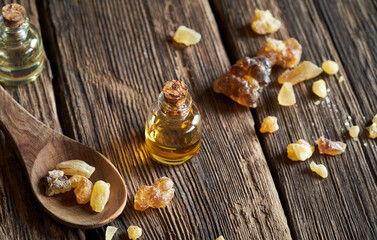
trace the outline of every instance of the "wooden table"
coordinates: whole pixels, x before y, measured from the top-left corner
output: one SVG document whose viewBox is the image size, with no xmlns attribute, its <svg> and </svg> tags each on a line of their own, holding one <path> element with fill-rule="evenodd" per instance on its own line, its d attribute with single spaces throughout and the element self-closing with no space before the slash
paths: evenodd
<svg viewBox="0 0 377 240">
<path fill-rule="evenodd" d="M 377 3 L 372 0 L 346 0 L 342 1 L 310 0 L 301 1 L 287 0 L 258 1 L 246 0 L 137 1 L 95 0 L 21 0 L 34 24 L 41 26 L 47 58 L 45 70 L 35 83 L 16 88 L 6 88 L 23 107 L 49 126 L 103 153 L 115 164 L 125 179 L 129 193 L 127 205 L 122 215 L 110 224 L 119 228 L 115 239 L 127 239 L 126 229 L 131 224 L 140 226 L 143 230 L 142 239 L 215 239 L 220 235 L 230 239 L 377 239 L 377 142 L 368 138 L 365 128 L 377 112 L 377 41 Z M 282 69 L 273 68 L 272 83 L 262 96 L 257 109 L 250 110 L 211 90 L 212 83 L 228 69 L 236 60 L 245 56 L 255 56 L 259 48 L 269 36 L 280 39 L 295 37 L 303 46 L 302 60 L 309 60 L 319 64 L 326 59 L 333 59 L 340 64 L 340 72 L 335 76 L 322 75 L 330 89 L 328 100 L 315 105 L 316 98 L 311 91 L 312 80 L 295 86 L 297 105 L 283 108 L 276 101 L 279 85 L 276 80 Z M 146 151 L 144 143 L 144 123 L 148 106 L 156 99 L 166 80 L 179 79 L 188 83 L 193 96 L 201 108 L 204 119 L 203 146 L 197 157 L 184 165 L 173 167 L 162 166 L 152 161 Z M 105 227 L 86 231 L 66 227 L 54 221 L 41 210 L 32 194 L 24 172 L 6 136 L 0 133 L 0 239 L 104 239 Z M 301 138 L 313 143 L 321 135 L 348 143 L 345 154 L 334 157 L 321 155 L 316 151 L 311 160 L 325 164 L 329 171 L 329 178 L 322 180 L 309 171 L 309 161 L 297 163 L 287 159 L 285 146 Z M 167 208 L 138 212 L 133 209 L 134 194 L 141 185 L 150 184 L 160 176 L 168 176 L 175 182 L 176 196 Z M 283 22 L 283 27 L 275 34 L 264 36 L 255 35 L 249 25 L 255 8 L 268 9 Z M 202 34 L 202 40 L 195 46 L 180 49 L 172 44 L 171 38 L 179 24 L 189 26 Z M 259 134 L 261 120 L 268 115 L 275 115 L 281 128 L 274 134 Z M 347 125 L 359 125 L 362 130 L 356 143 L 347 134 Z M 345 82 L 338 83 L 339 76 L 344 76 Z M 10 2 L 0 0 L 1 5 Z"/>
</svg>

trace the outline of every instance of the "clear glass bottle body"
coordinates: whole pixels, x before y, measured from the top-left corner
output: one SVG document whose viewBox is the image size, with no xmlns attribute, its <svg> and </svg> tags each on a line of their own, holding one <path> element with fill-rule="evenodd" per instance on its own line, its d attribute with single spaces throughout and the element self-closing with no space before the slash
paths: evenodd
<svg viewBox="0 0 377 240">
<path fill-rule="evenodd" d="M 19 28 L 9 28 L 5 26 L 2 18 L 0 18 L 0 81 L 7 85 L 21 85 L 35 80 L 39 75 L 43 69 L 44 57 L 44 53 L 42 39 L 40 33 L 33 25 L 29 24 L 29 19 L 25 17 L 24 22 Z"/>
<path fill-rule="evenodd" d="M 178 165 L 187 161 L 196 155 L 199 151 L 201 143 L 202 127 L 202 119 L 199 110 L 193 101 L 190 95 L 188 95 L 185 103 L 180 106 L 178 116 L 176 111 L 174 112 L 169 104 L 165 102 L 163 94 L 161 93 L 158 100 L 150 107 L 147 117 L 145 133 L 146 143 L 147 148 L 152 158 L 161 163 L 172 165 Z"/>
</svg>

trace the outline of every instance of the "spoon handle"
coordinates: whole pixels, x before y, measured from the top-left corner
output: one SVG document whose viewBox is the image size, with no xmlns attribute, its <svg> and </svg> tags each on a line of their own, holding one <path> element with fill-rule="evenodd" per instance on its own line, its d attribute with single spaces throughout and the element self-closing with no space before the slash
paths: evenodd
<svg viewBox="0 0 377 240">
<path fill-rule="evenodd" d="M 23 160 L 27 169 L 32 165 L 36 156 L 50 138 L 51 134 L 51 130 L 35 118 L 29 113 L 10 96 L 2 86 L 0 86 L 0 128 L 4 130 L 13 141 L 13 143 L 18 150 L 18 152 Z"/>
</svg>

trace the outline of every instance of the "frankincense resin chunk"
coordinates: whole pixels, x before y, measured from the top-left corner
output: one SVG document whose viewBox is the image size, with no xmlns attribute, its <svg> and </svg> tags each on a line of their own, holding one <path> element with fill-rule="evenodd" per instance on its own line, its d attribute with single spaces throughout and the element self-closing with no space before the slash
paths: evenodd
<svg viewBox="0 0 377 240">
<path fill-rule="evenodd" d="M 290 70 L 286 70 L 283 74 L 279 76 L 278 81 L 281 85 L 282 84 L 286 82 L 290 82 L 293 85 L 297 84 L 303 81 L 311 79 L 317 76 L 322 73 L 322 69 L 317 66 L 309 61 L 305 61 L 301 63 L 295 68 Z"/>
<path fill-rule="evenodd" d="M 142 235 L 142 229 L 137 226 L 132 225 L 127 229 L 128 237 L 129 239 L 134 240 L 138 238 Z"/>
<path fill-rule="evenodd" d="M 110 184 L 105 182 L 101 180 L 98 180 L 94 185 L 91 196 L 90 200 L 90 204 L 92 208 L 93 211 L 100 212 L 103 210 L 109 198 L 110 194 Z"/>
<path fill-rule="evenodd" d="M 74 193 L 76 197 L 77 203 L 81 204 L 85 204 L 89 202 L 91 198 L 91 196 L 93 185 L 91 181 L 87 178 L 86 177 L 82 177 L 74 191 Z"/>
<path fill-rule="evenodd" d="M 175 42 L 180 43 L 182 43 L 188 46 L 196 44 L 200 41 L 201 37 L 201 35 L 197 32 L 192 29 L 188 28 L 184 26 L 179 26 L 173 38 Z"/>
<path fill-rule="evenodd" d="M 64 172 L 59 170 L 54 170 L 47 172 L 50 174 L 46 177 L 45 185 L 46 183 L 46 195 L 48 196 L 52 196 L 61 193 L 67 192 L 71 190 L 72 188 L 71 183 L 67 177 L 68 176 L 64 176 Z"/>
<path fill-rule="evenodd" d="M 281 22 L 278 19 L 274 18 L 269 10 L 264 11 L 262 10 L 256 9 L 255 12 L 255 16 L 252 18 L 251 23 L 251 27 L 253 31 L 259 34 L 264 34 L 273 33 L 277 31 L 281 26 Z"/>
<path fill-rule="evenodd" d="M 339 65 L 335 62 L 331 60 L 328 60 L 322 63 L 322 68 L 325 72 L 326 73 L 330 75 L 333 75 L 337 73 L 339 69 Z"/>
<path fill-rule="evenodd" d="M 282 66 L 284 68 L 291 68 L 296 66 L 300 61 L 302 52 L 302 48 L 296 39 L 290 38 L 284 41 L 274 39 L 270 38 L 267 38 L 266 44 L 261 47 L 257 55 L 259 57 L 265 57 L 269 59 L 272 67 L 276 65 Z"/>
<path fill-rule="evenodd" d="M 288 158 L 294 161 L 304 161 L 311 157 L 313 153 L 315 148 L 309 144 L 309 143 L 304 140 L 300 139 L 295 143 L 289 144 L 287 148 Z"/>
<path fill-rule="evenodd" d="M 149 207 L 156 208 L 164 208 L 171 201 L 174 196 L 173 184 L 172 180 L 166 177 L 160 177 L 155 183 L 150 186 L 143 185 L 136 193 L 134 203 L 134 207 L 136 210 L 143 211 Z"/>
<path fill-rule="evenodd" d="M 310 169 L 321 177 L 323 178 L 327 178 L 328 174 L 327 168 L 322 164 L 318 164 L 318 166 L 315 162 L 311 162 L 310 165 Z"/>
<path fill-rule="evenodd" d="M 106 229 L 105 236 L 105 240 L 112 240 L 112 239 L 118 228 L 117 228 L 113 226 L 108 226 Z"/>
<path fill-rule="evenodd" d="M 76 175 L 71 176 L 69 179 L 71 183 L 72 188 L 76 188 L 78 185 L 82 177 L 83 179 L 83 176 L 78 175 L 76 174 Z"/>
<path fill-rule="evenodd" d="M 318 96 L 322 98 L 325 98 L 327 95 L 327 91 L 326 84 L 324 80 L 320 79 L 320 80 L 315 81 L 312 86 L 312 90 L 314 94 L 315 93 Z"/>
<path fill-rule="evenodd" d="M 320 154 L 335 155 L 336 155 L 340 154 L 344 152 L 346 148 L 346 144 L 342 142 L 338 141 L 332 141 L 322 136 L 317 141 L 318 147 Z"/>
<path fill-rule="evenodd" d="M 360 131 L 360 128 L 357 126 L 352 126 L 353 127 L 350 127 L 349 131 L 349 135 L 354 139 L 352 140 L 357 141 L 357 138 Z"/>
<path fill-rule="evenodd" d="M 273 116 L 269 116 L 265 118 L 264 119 L 261 125 L 260 132 L 263 133 L 269 132 L 270 133 L 277 131 L 279 128 L 278 124 L 277 123 L 277 118 Z"/>
<path fill-rule="evenodd" d="M 296 99 L 294 93 L 292 85 L 290 82 L 287 82 L 283 84 L 279 92 L 278 97 L 278 103 L 283 106 L 291 106 L 295 104 L 296 103 Z"/>
<path fill-rule="evenodd" d="M 90 177 L 95 170 L 96 169 L 85 162 L 81 160 L 69 160 L 67 161 L 61 162 L 56 165 L 56 167 L 59 171 L 60 170 L 64 171 L 64 174 L 70 176 L 77 175 L 84 176 L 88 178 L 90 178 Z"/>
<path fill-rule="evenodd" d="M 368 137 L 372 139 L 377 138 L 377 123 L 373 122 L 372 125 L 371 125 L 365 129 L 368 131 L 369 135 Z"/>
<path fill-rule="evenodd" d="M 271 69 L 269 60 L 265 58 L 261 57 L 252 58 L 246 57 L 235 63 L 226 74 L 215 81 L 213 86 L 214 92 L 221 93 L 229 97 L 233 100 L 244 106 L 252 107 L 253 108 L 257 107 L 257 101 L 260 95 L 263 90 L 263 88 L 267 87 L 270 81 L 270 77 L 269 79 Z"/>
</svg>

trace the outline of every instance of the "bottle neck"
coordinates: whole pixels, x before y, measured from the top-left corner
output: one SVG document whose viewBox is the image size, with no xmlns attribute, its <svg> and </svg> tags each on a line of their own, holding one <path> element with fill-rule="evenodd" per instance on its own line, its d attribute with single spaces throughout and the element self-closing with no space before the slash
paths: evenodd
<svg viewBox="0 0 377 240">
<path fill-rule="evenodd" d="M 190 94 L 188 94 L 184 103 L 177 107 L 171 104 L 167 101 L 166 100 L 163 93 L 161 92 L 158 99 L 159 108 L 164 115 L 169 118 L 177 119 L 181 119 L 186 117 L 189 113 L 192 107 L 192 98 Z"/>
<path fill-rule="evenodd" d="M 5 25 L 2 17 L 0 17 L 0 34 L 1 38 L 5 41 L 9 41 L 14 42 L 21 41 L 26 39 L 29 31 L 30 26 L 28 17 L 25 17 L 23 24 L 21 25 L 17 28 L 10 28 Z"/>
</svg>

